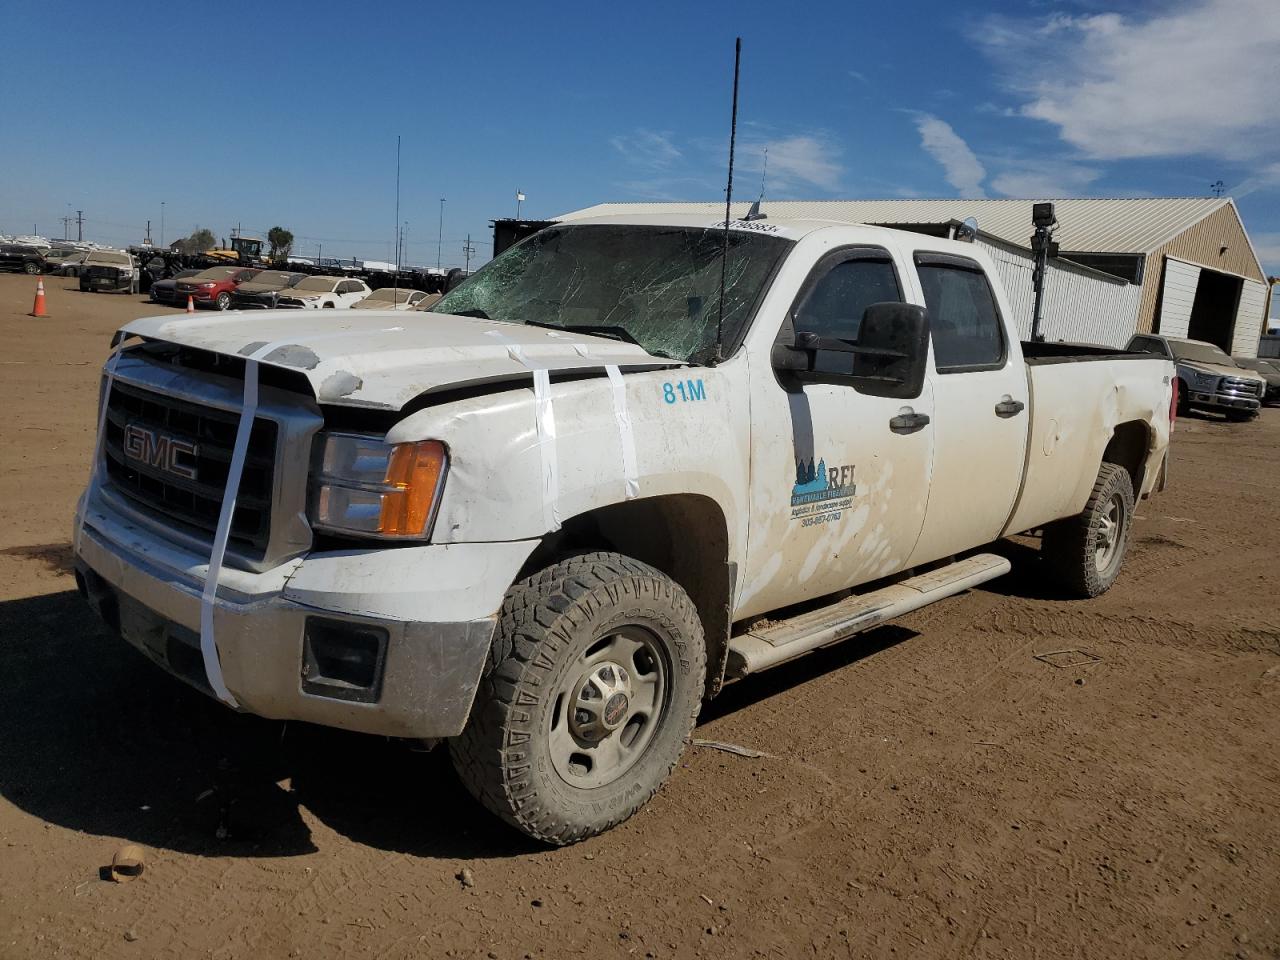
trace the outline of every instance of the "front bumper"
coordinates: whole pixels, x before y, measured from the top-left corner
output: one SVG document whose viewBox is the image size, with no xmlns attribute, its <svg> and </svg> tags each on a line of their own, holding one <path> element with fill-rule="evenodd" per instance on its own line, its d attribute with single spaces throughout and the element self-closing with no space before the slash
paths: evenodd
<svg viewBox="0 0 1280 960">
<path fill-rule="evenodd" d="M 297 720 L 385 736 L 429 738 L 457 736 L 465 725 L 488 652 L 502 597 L 536 544 L 529 542 L 437 545 L 308 554 L 259 574 L 224 566 L 214 606 L 214 636 L 225 684 L 245 711 L 269 718 Z M 93 607 L 117 633 L 167 671 L 209 694 L 199 647 L 201 596 L 208 559 L 166 540 L 111 508 L 98 497 L 83 498 L 76 517 L 76 582 Z M 318 693 L 307 637 L 319 624 L 378 634 L 385 639 L 376 685 L 362 703 L 339 688 Z"/>
<path fill-rule="evenodd" d="M 1259 409 L 1261 404 L 1257 396 L 1247 396 L 1242 394 L 1226 393 L 1205 393 L 1192 390 L 1189 394 L 1189 401 L 1193 406 L 1220 409 L 1244 410 L 1255 411 Z"/>
<path fill-rule="evenodd" d="M 133 278 L 129 277 L 87 276 L 83 272 L 80 276 L 80 289 L 85 290 L 128 291 L 132 290 Z"/>
</svg>

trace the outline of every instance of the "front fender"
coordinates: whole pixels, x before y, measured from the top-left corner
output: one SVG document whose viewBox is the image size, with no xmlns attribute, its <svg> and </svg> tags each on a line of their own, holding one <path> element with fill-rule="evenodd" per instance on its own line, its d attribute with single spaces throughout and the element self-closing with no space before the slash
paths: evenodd
<svg viewBox="0 0 1280 960">
<path fill-rule="evenodd" d="M 435 438 L 447 444 L 451 461 L 432 540 L 439 543 L 540 538 L 556 529 L 560 521 L 629 499 L 623 440 L 609 379 L 600 377 L 551 384 L 554 429 L 554 464 L 545 464 L 539 440 L 532 386 L 523 386 L 414 412 L 387 434 L 391 443 Z M 635 492 L 638 499 L 671 494 L 698 494 L 714 500 L 728 519 L 729 558 L 736 559 L 746 541 L 749 430 L 744 359 L 717 367 L 636 372 L 624 375 L 627 414 L 635 450 Z"/>
</svg>

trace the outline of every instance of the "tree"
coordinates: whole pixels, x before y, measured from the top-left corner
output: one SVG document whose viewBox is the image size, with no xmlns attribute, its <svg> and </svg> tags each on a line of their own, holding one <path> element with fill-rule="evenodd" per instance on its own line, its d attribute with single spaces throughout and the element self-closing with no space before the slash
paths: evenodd
<svg viewBox="0 0 1280 960">
<path fill-rule="evenodd" d="M 175 245 L 183 254 L 190 255 L 201 253 L 213 248 L 216 244 L 216 239 L 212 231 L 206 228 L 197 228 L 186 238 L 177 241 Z"/>
<path fill-rule="evenodd" d="M 285 258 L 290 253 L 294 238 L 293 234 L 285 228 L 278 226 L 274 226 L 268 232 L 267 238 L 271 246 L 270 255 L 273 260 Z"/>
</svg>

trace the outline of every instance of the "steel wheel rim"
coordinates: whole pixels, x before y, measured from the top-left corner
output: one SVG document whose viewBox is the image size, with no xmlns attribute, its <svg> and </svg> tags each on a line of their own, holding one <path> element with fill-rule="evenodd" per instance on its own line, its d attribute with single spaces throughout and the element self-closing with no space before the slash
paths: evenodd
<svg viewBox="0 0 1280 960">
<path fill-rule="evenodd" d="M 1095 540 L 1095 567 L 1101 573 L 1107 572 L 1117 556 L 1123 539 L 1125 522 L 1125 509 L 1123 499 L 1118 492 L 1113 493 L 1100 520 Z"/>
<path fill-rule="evenodd" d="M 668 707 L 670 666 L 667 655 L 652 632 L 633 624 L 611 629 L 586 648 L 583 654 L 571 665 L 551 705 L 547 729 L 552 766 L 564 782 L 579 789 L 597 789 L 617 781 L 639 762 L 662 724 Z M 604 714 L 610 705 L 616 716 Z M 625 697 L 625 707 L 616 697 Z"/>
</svg>

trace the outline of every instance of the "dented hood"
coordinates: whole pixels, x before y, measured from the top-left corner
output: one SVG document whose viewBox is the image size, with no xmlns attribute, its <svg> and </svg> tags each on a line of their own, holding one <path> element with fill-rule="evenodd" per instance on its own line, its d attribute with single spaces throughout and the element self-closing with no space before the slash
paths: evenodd
<svg viewBox="0 0 1280 960">
<path fill-rule="evenodd" d="M 122 328 L 124 333 L 223 354 L 247 356 L 270 346 L 260 362 L 304 373 L 320 402 L 397 410 L 421 394 L 449 387 L 517 379 L 529 374 L 531 367 L 553 370 L 599 369 L 603 364 L 676 366 L 678 361 L 652 356 L 639 346 L 602 337 L 444 314 L 383 311 L 320 311 L 273 310 L 176 317 L 167 316 L 138 319 Z"/>
</svg>

